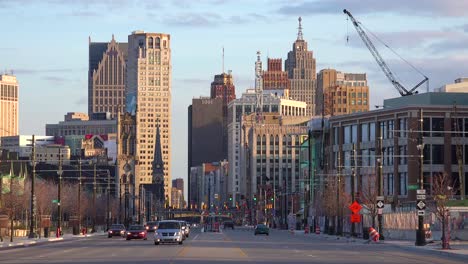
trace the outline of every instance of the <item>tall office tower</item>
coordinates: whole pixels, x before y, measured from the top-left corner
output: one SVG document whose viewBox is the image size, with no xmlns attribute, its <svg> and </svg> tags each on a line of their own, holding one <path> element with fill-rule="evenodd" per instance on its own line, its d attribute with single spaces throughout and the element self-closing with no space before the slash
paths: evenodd
<svg viewBox="0 0 468 264">
<path fill-rule="evenodd" d="M 91 42 L 91 38 L 89 38 L 89 58 L 88 81 L 88 114 L 91 118 L 94 113 L 107 112 L 111 112 L 112 118 L 116 119 L 119 113 L 123 113 L 125 102 L 126 59 L 128 46 L 127 43 L 117 43 L 112 35 L 112 39 L 109 43 L 99 42 Z"/>
<path fill-rule="evenodd" d="M 288 73 L 282 70 L 282 59 L 280 58 L 276 59 L 268 58 L 267 71 L 263 71 L 263 83 L 264 85 L 263 90 L 270 90 L 275 92 L 279 95 L 289 97 L 290 82 L 288 78 Z"/>
<path fill-rule="evenodd" d="M 307 114 L 311 116 L 316 114 L 316 62 L 313 56 L 313 52 L 308 50 L 306 41 L 304 41 L 302 31 L 301 17 L 299 17 L 299 24 L 297 40 L 293 43 L 292 50 L 288 53 L 288 57 L 285 63 L 285 69 L 288 73 L 288 77 L 291 83 L 291 87 L 290 92 L 292 99 L 305 102 L 307 103 Z"/>
<path fill-rule="evenodd" d="M 7 136 L 15 136 L 19 134 L 18 122 L 19 116 L 19 106 L 18 102 L 19 96 L 19 86 L 16 77 L 11 75 L 4 74 L 0 76 L 0 137 Z"/>
<path fill-rule="evenodd" d="M 172 184 L 173 188 L 175 188 L 182 191 L 183 193 L 184 191 L 184 182 L 183 178 L 179 178 L 172 180 Z"/>
<path fill-rule="evenodd" d="M 171 73 L 172 69 L 171 62 L 170 35 L 161 33 L 146 33 L 143 31 L 134 31 L 128 38 L 127 76 L 126 95 L 126 111 L 136 115 L 136 152 L 138 163 L 136 175 L 136 185 L 150 183 L 152 182 L 152 164 L 154 149 L 156 130 L 158 123 L 160 127 L 161 138 L 162 156 L 164 168 L 164 191 L 166 195 L 167 201 L 170 201 L 171 189 L 171 144 Z"/>
<path fill-rule="evenodd" d="M 325 108 L 323 113 L 326 115 L 338 115 L 369 111 L 369 88 L 367 84 L 366 73 L 344 73 L 331 69 L 325 69 L 320 71 L 317 77 L 317 93 L 323 95 L 323 104 Z"/>
<path fill-rule="evenodd" d="M 222 140 L 223 144 L 221 145 L 222 157 L 216 160 L 220 160 L 227 159 L 227 111 L 228 113 L 227 106 L 232 100 L 236 99 L 235 88 L 233 81 L 233 77 L 230 70 L 228 73 L 223 73 L 215 76 L 214 80 L 211 84 L 211 99 L 220 98 L 222 99 L 222 118 L 223 122 L 222 131 Z M 216 161 L 214 160 L 210 160 L 209 162 Z"/>
</svg>

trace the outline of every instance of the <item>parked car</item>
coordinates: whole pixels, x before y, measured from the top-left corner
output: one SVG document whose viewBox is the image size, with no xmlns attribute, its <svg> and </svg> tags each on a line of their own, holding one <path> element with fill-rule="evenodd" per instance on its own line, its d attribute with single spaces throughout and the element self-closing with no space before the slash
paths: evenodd
<svg viewBox="0 0 468 264">
<path fill-rule="evenodd" d="M 158 221 L 150 221 L 152 222 L 147 222 L 145 226 L 146 231 L 149 232 L 153 232 L 157 229 L 158 223 Z"/>
<path fill-rule="evenodd" d="M 224 229 L 229 228 L 235 229 L 234 228 L 234 222 L 232 221 L 225 221 L 223 224 Z"/>
<path fill-rule="evenodd" d="M 140 225 L 131 225 L 128 229 L 126 235 L 126 240 L 137 239 L 142 239 L 147 240 L 147 232 L 144 226 Z"/>
<path fill-rule="evenodd" d="M 188 224 L 184 221 L 180 221 L 182 230 L 184 231 L 184 240 L 187 236 L 188 238 L 190 233 L 190 228 Z"/>
<path fill-rule="evenodd" d="M 114 224 L 110 226 L 108 230 L 108 238 L 110 238 L 114 236 L 119 236 L 123 237 L 125 234 L 125 226 L 121 224 Z"/>
<path fill-rule="evenodd" d="M 263 224 L 257 224 L 255 228 L 255 232 L 254 233 L 255 235 L 260 234 L 267 234 L 265 235 L 269 236 L 269 230 L 268 226 L 267 226 Z"/>
<path fill-rule="evenodd" d="M 154 243 L 155 245 L 159 245 L 161 243 L 174 243 L 183 244 L 184 235 L 184 231 L 182 228 L 181 222 L 180 221 L 170 220 L 159 221 L 158 229 L 154 232 Z"/>
</svg>

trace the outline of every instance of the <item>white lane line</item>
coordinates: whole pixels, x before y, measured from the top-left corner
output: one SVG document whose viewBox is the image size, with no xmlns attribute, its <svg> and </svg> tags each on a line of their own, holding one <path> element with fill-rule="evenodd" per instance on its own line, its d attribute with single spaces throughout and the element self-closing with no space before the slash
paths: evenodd
<svg viewBox="0 0 468 264">
<path fill-rule="evenodd" d="M 192 240 L 193 241 L 197 239 L 199 235 L 198 233 Z"/>
</svg>

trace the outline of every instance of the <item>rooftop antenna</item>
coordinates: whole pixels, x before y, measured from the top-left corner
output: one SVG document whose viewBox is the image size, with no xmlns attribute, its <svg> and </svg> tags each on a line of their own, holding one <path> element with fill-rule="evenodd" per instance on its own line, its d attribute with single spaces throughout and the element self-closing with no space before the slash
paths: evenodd
<svg viewBox="0 0 468 264">
<path fill-rule="evenodd" d="M 299 23 L 298 32 L 297 40 L 303 40 L 302 25 L 302 19 L 300 16 L 298 19 Z"/>
<path fill-rule="evenodd" d="M 256 113 L 257 123 L 262 123 L 263 121 L 263 85 L 262 70 L 262 66 L 261 55 L 260 51 L 257 51 L 257 60 L 255 63 L 255 83 L 256 105 Z"/>
<path fill-rule="evenodd" d="M 222 48 L 222 73 L 226 72 L 224 70 L 224 65 L 225 67 L 224 62 L 224 45 Z"/>
</svg>

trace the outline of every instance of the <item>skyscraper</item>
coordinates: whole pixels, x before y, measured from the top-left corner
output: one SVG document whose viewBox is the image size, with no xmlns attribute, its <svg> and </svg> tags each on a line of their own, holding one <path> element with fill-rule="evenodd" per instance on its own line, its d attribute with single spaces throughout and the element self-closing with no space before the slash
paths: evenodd
<svg viewBox="0 0 468 264">
<path fill-rule="evenodd" d="M 311 116 L 316 114 L 316 62 L 313 56 L 313 52 L 308 50 L 307 43 L 303 38 L 302 30 L 301 17 L 299 17 L 299 24 L 297 40 L 293 43 L 292 50 L 288 53 L 288 57 L 285 63 L 285 69 L 288 73 L 288 77 L 291 83 L 291 88 L 290 92 L 292 99 L 305 102 L 307 103 L 307 114 Z"/>
<path fill-rule="evenodd" d="M 161 33 L 146 33 L 143 31 L 134 31 L 128 38 L 127 76 L 126 95 L 126 111 L 136 115 L 136 151 L 137 159 L 139 164 L 136 169 L 136 184 L 147 183 L 152 183 L 152 164 L 153 159 L 156 130 L 158 123 L 160 127 L 162 156 L 164 171 L 164 191 L 170 202 L 171 188 L 171 144 L 171 73 L 172 69 L 171 62 L 170 35 Z"/>
<path fill-rule="evenodd" d="M 18 122 L 19 116 L 19 106 L 18 102 L 19 98 L 19 86 L 16 77 L 12 75 L 2 74 L 4 75 L 0 75 L 0 137 L 7 136 L 14 136 L 19 134 Z"/>
<path fill-rule="evenodd" d="M 128 47 L 127 43 L 117 43 L 112 35 L 112 39 L 109 43 L 91 42 L 91 38 L 89 38 L 89 58 L 88 81 L 88 115 L 92 117 L 93 113 L 106 112 L 110 112 L 113 118 L 117 118 L 117 114 L 124 112 L 125 96 L 126 64 L 127 51 Z"/>
<path fill-rule="evenodd" d="M 367 85 L 366 73 L 343 73 L 334 69 L 325 69 L 320 71 L 317 77 L 317 94 L 323 94 L 323 105 L 325 108 L 323 113 L 326 115 L 338 115 L 369 111 L 369 88 Z M 317 110 L 321 112 L 322 104 L 319 104 Z"/>
<path fill-rule="evenodd" d="M 276 59 L 272 58 L 268 58 L 267 71 L 263 71 L 263 83 L 264 85 L 263 90 L 272 90 L 279 93 L 282 93 L 281 96 L 288 96 L 290 87 L 290 82 L 288 78 L 288 73 L 282 70 L 282 59 L 280 58 Z"/>
</svg>

